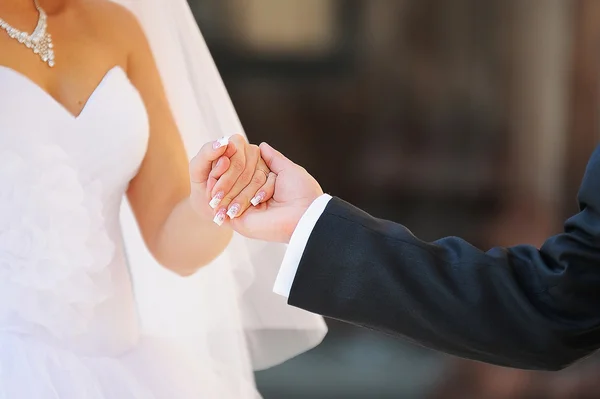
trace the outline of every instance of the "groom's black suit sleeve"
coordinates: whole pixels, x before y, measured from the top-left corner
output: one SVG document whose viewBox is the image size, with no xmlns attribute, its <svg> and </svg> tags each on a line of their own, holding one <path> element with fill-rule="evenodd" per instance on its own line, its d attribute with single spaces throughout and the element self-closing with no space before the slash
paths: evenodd
<svg viewBox="0 0 600 399">
<path fill-rule="evenodd" d="M 316 313 L 401 336 L 428 347 L 463 357 L 516 368 L 553 370 L 562 368 L 600 348 L 600 149 L 596 148 L 589 163 L 578 196 L 581 211 L 565 223 L 564 232 L 547 240 L 541 249 L 525 245 L 482 252 L 460 238 L 450 237 L 431 243 L 421 241 L 402 225 L 375 218 L 336 198 L 331 200 L 312 232 L 302 258 L 290 292 L 289 303 Z"/>
</svg>

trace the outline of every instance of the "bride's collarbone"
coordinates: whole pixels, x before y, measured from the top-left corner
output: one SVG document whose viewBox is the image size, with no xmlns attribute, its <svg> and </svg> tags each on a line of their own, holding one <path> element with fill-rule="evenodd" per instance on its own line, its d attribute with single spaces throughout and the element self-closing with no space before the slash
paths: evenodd
<svg viewBox="0 0 600 399">
<path fill-rule="evenodd" d="M 36 54 L 22 43 L 0 30 L 0 65 L 11 69 L 22 74 L 53 97 L 59 99 L 67 95 L 69 104 L 74 101 L 71 97 L 77 98 L 76 102 L 84 101 L 112 68 L 120 67 L 126 71 L 127 60 L 133 45 L 130 32 L 133 28 L 129 15 L 122 7 L 110 1 L 98 0 L 70 0 L 63 4 L 55 3 L 56 10 L 48 9 L 43 10 L 48 14 L 48 32 L 52 37 L 55 65 L 51 68 Z M 16 28 L 22 28 L 27 32 L 31 32 L 31 21 L 27 24 L 12 15 L 15 24 L 22 22 Z M 29 16 L 33 19 L 35 13 Z"/>
<path fill-rule="evenodd" d="M 6 69 L 21 76 L 40 89 L 74 115 L 79 114 L 91 95 L 110 71 L 118 67 L 125 69 L 126 61 L 126 55 L 120 56 L 115 55 L 108 49 L 97 46 L 94 51 L 71 49 L 64 46 L 56 52 L 56 65 L 51 68 L 37 57 L 27 48 L 15 48 L 0 37 L 0 75 Z M 76 53 L 81 53 L 79 58 Z"/>
</svg>

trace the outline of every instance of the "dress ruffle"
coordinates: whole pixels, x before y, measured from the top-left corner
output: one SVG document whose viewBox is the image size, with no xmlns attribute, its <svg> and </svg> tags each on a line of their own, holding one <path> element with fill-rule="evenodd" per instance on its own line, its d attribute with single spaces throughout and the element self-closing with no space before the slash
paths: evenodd
<svg viewBox="0 0 600 399">
<path fill-rule="evenodd" d="M 252 380 L 234 379 L 230 376 L 216 374 L 207 364 L 204 369 L 184 348 L 165 339 L 143 337 L 133 351 L 120 357 L 86 357 L 49 345 L 32 337 L 0 333 L 0 399 L 142 399 L 243 398 L 247 399 L 260 398 Z"/>
<path fill-rule="evenodd" d="M 99 182 L 86 182 L 84 187 L 69 157 L 60 147 L 53 145 L 34 144 L 29 141 L 12 143 L 9 150 L 0 151 L 0 209 L 11 211 L 0 213 L 0 291 L 3 299 L 0 303 L 0 328 L 6 328 L 16 321 L 31 324 L 44 328 L 58 339 L 85 332 L 95 307 L 111 295 L 111 278 L 108 266 L 114 255 L 115 247 L 107 233 L 104 222 L 101 191 L 102 187 Z"/>
</svg>

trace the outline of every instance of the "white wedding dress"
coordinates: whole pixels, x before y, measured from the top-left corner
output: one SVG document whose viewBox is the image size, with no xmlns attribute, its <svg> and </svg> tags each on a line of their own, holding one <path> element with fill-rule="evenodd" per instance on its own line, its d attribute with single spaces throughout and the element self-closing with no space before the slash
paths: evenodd
<svg viewBox="0 0 600 399">
<path fill-rule="evenodd" d="M 0 261 L 0 399 L 137 399 L 250 398 L 259 397 L 251 380 L 231 380 L 223 370 L 195 361 L 193 351 L 167 339 L 146 337 L 141 333 L 131 279 L 125 255 L 119 218 L 125 190 L 144 158 L 149 132 L 147 115 L 139 94 L 119 66 L 110 70 L 92 94 L 80 115 L 75 116 L 28 78 L 12 69 L 0 66 Z"/>
</svg>

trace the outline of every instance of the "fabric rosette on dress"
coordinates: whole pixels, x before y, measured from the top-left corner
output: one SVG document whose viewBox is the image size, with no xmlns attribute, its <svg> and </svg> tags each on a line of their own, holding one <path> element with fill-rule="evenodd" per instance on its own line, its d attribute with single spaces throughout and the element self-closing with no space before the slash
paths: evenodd
<svg viewBox="0 0 600 399">
<path fill-rule="evenodd" d="M 101 199 L 101 183 L 89 181 L 84 187 L 68 155 L 57 145 L 21 140 L 17 138 L 0 151 L 0 209 L 7 211 L 0 212 L 0 330 L 19 330 L 23 327 L 32 325 L 43 328 L 58 339 L 84 332 L 96 306 L 111 295 L 110 270 L 106 267 L 112 259 L 115 248 L 105 230 Z"/>
</svg>

